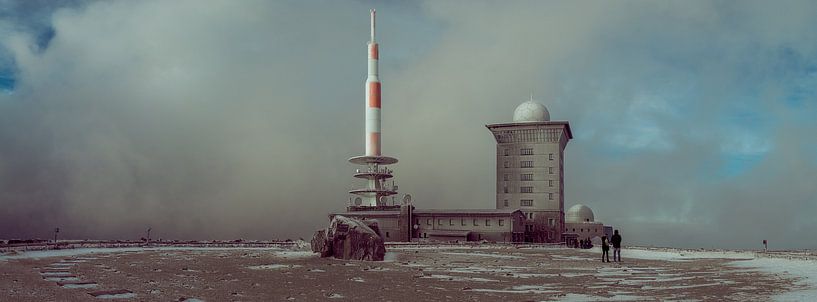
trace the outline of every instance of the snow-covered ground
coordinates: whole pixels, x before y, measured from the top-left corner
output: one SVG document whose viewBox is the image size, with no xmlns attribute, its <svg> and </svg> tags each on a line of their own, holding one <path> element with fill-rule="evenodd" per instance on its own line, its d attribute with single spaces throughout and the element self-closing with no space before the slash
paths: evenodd
<svg viewBox="0 0 817 302">
<path fill-rule="evenodd" d="M 15 259 L 36 259 L 54 257 L 67 257 L 92 254 L 102 254 L 132 252 L 159 251 L 226 251 L 241 250 L 264 251 L 274 251 L 282 257 L 295 258 L 311 257 L 315 254 L 310 251 L 296 251 L 279 248 L 255 248 L 233 247 L 128 247 L 126 248 L 83 248 L 55 250 L 25 251 L 0 255 L 0 261 Z M 73 265 L 73 261 L 62 265 Z"/>
<path fill-rule="evenodd" d="M 660 249 L 654 248 L 635 248 L 622 249 L 622 258 L 631 258 L 670 261 L 684 261 L 698 259 L 734 259 L 729 265 L 769 273 L 793 276 L 799 279 L 798 285 L 802 287 L 773 297 L 777 301 L 813 301 L 817 299 L 817 259 L 804 256 L 800 253 L 793 252 L 790 256 L 783 252 L 767 253 L 722 250 L 718 251 L 705 251 L 685 250 L 664 248 Z M 600 248 L 595 248 L 587 251 L 592 253 L 601 254 Z"/>
</svg>

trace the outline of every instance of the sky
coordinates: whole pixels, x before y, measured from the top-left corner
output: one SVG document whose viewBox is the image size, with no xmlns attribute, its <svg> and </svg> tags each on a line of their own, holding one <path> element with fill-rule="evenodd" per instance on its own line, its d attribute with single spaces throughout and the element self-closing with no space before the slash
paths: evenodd
<svg viewBox="0 0 817 302">
<path fill-rule="evenodd" d="M 574 135 L 565 152 L 565 206 L 582 203 L 592 208 L 597 220 L 621 230 L 626 244 L 703 248 L 759 248 L 763 238 L 775 249 L 817 249 L 817 138 L 817 1 L 221 1 L 199 0 L 161 1 L 0 1 L 0 238 L 49 238 L 55 226 L 66 239 L 137 239 L 150 227 L 154 239 L 308 239 L 314 230 L 326 226 L 328 213 L 345 209 L 349 190 L 360 185 L 347 158 L 364 153 L 364 88 L 369 8 L 377 8 L 383 92 L 383 153 L 401 159 L 393 168 L 401 193 L 412 194 L 415 206 L 422 208 L 490 208 L 495 206 L 495 141 L 484 124 L 510 122 L 514 108 L 531 96 L 548 107 L 552 119 L 569 121 Z"/>
</svg>

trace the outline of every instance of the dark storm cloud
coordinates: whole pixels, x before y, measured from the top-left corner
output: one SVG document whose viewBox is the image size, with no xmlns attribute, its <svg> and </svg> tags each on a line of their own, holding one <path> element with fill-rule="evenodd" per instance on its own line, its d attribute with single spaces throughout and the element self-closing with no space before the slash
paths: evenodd
<svg viewBox="0 0 817 302">
<path fill-rule="evenodd" d="M 566 202 L 591 205 L 598 219 L 621 228 L 632 243 L 683 246 L 751 247 L 764 238 L 786 247 L 817 247 L 813 238 L 797 235 L 815 227 L 815 176 L 817 147 L 805 138 L 817 128 L 814 120 L 817 55 L 814 8 L 811 2 L 615 2 L 555 2 L 432 2 L 410 7 L 395 2 L 379 7 L 382 60 L 384 152 L 401 160 L 395 168 L 401 192 L 414 194 L 417 206 L 427 208 L 494 207 L 494 141 L 484 124 L 509 121 L 514 107 L 532 93 L 549 107 L 554 120 L 570 120 L 576 138 L 567 146 Z M 19 70 L 14 94 L 0 96 L 0 237 L 44 237 L 53 226 L 62 226 L 68 237 L 134 238 L 151 225 L 158 237 L 213 238 L 261 238 L 309 236 L 311 230 L 325 224 L 325 213 L 342 209 L 348 198 L 345 191 L 357 185 L 345 160 L 363 150 L 363 85 L 368 7 L 363 3 L 304 3 L 165 1 L 73 3 L 48 15 L 54 35 L 44 49 L 36 50 L 38 31 L 24 30 L 19 17 L 3 16 L 3 44 Z M 728 159 L 752 158 L 737 174 L 723 172 Z"/>
</svg>

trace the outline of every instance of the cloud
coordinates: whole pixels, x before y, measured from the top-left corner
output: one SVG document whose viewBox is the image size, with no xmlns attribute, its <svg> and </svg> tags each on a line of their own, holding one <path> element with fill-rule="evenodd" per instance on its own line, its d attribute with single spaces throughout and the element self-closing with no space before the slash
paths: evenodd
<svg viewBox="0 0 817 302">
<path fill-rule="evenodd" d="M 814 226 L 815 192 L 809 182 L 817 170 L 814 144 L 802 139 L 814 130 L 815 95 L 809 88 L 817 62 L 813 2 L 742 2 L 739 7 L 725 2 L 491 2 L 465 3 L 431 1 L 418 4 L 388 3 L 378 7 L 382 57 L 384 153 L 401 159 L 395 169 L 402 193 L 412 193 L 419 208 L 489 208 L 495 206 L 495 144 L 484 124 L 509 121 L 514 108 L 532 92 L 549 107 L 553 120 L 569 120 L 576 136 L 566 149 L 566 204 L 587 203 L 601 220 L 620 228 L 632 243 L 683 246 L 753 247 L 764 237 L 791 248 L 817 247 L 817 241 L 798 235 Z M 136 238 L 150 225 L 158 238 L 304 238 L 325 222 L 327 212 L 341 210 L 349 199 L 345 192 L 358 184 L 346 159 L 363 151 L 363 86 L 368 5 L 355 2 L 342 4 L 197 1 L 77 2 L 46 11 L 53 35 L 45 47 L 37 47 L 42 27 L 18 26 L 26 18 L 3 15 L 3 45 L 16 66 L 14 94 L 0 96 L 0 237 L 44 237 L 53 226 L 61 226 L 67 237 Z M 731 153 L 760 157 L 741 172 L 726 176 L 720 170 Z M 731 119 L 736 111 L 750 117 Z"/>
</svg>

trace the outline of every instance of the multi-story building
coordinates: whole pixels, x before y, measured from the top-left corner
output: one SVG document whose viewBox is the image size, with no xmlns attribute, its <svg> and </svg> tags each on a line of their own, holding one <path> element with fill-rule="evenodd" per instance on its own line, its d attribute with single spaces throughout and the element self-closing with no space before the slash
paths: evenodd
<svg viewBox="0 0 817 302">
<path fill-rule="evenodd" d="M 525 241 L 538 242 L 560 242 L 564 226 L 564 150 L 572 135 L 569 123 L 565 121 L 551 121 L 549 111 L 544 105 L 531 100 L 520 105 L 515 110 L 512 123 L 491 124 L 486 126 L 493 134 L 496 141 L 496 209 L 520 209 L 526 217 L 525 226 Z"/>
</svg>

